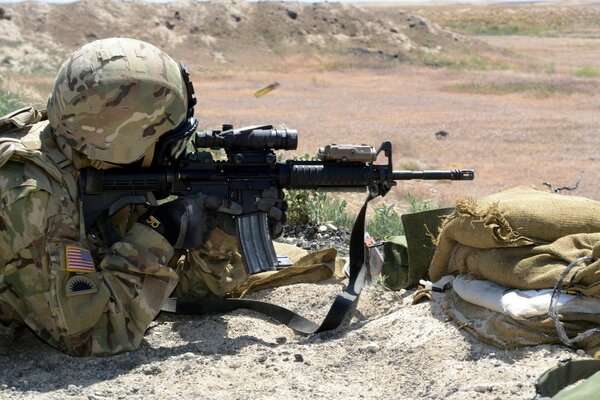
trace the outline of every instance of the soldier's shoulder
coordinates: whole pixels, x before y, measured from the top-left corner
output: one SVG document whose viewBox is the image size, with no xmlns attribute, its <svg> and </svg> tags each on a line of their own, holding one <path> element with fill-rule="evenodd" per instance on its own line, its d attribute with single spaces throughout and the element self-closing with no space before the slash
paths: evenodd
<svg viewBox="0 0 600 400">
<path fill-rule="evenodd" d="M 51 180 L 59 177 L 57 168 L 49 158 L 43 154 L 57 146 L 54 140 L 47 120 L 43 119 L 43 114 L 33 108 L 28 107 L 6 115 L 0 119 L 0 191 L 3 195 L 4 204 L 8 199 L 4 198 L 8 192 L 13 192 L 17 188 L 28 188 L 32 190 L 36 188 L 51 192 L 53 187 Z"/>
</svg>

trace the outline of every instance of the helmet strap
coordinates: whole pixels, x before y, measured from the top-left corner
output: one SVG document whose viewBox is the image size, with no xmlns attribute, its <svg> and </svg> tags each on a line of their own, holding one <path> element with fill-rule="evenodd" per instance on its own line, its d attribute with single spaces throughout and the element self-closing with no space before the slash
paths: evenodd
<svg viewBox="0 0 600 400">
<path fill-rule="evenodd" d="M 146 150 L 143 156 L 141 167 L 144 168 L 150 167 L 154 157 L 154 153 L 156 144 L 156 142 L 153 142 Z"/>
<path fill-rule="evenodd" d="M 124 166 L 117 164 L 115 164 L 108 162 L 100 160 L 90 160 L 90 162 L 91 166 L 99 170 L 103 170 L 117 168 L 121 168 Z"/>
<path fill-rule="evenodd" d="M 188 110 L 186 118 L 191 118 L 194 113 L 194 107 L 197 103 L 197 99 L 193 85 L 190 79 L 190 75 L 189 70 L 186 65 L 182 62 L 180 62 L 179 65 L 182 78 L 187 94 Z"/>
</svg>

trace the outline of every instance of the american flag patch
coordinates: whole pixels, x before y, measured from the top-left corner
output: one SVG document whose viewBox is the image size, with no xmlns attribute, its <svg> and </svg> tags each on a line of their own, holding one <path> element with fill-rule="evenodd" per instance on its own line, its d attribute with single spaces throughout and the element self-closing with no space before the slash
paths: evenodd
<svg viewBox="0 0 600 400">
<path fill-rule="evenodd" d="M 82 273 L 91 272 L 95 272 L 94 262 L 91 255 L 89 251 L 83 248 L 74 246 L 66 246 L 66 267 L 67 271 L 72 272 L 78 272 Z"/>
</svg>

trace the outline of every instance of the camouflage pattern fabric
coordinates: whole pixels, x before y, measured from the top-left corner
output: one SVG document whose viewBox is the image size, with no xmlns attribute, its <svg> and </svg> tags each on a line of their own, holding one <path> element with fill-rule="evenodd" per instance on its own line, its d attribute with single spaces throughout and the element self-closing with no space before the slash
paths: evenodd
<svg viewBox="0 0 600 400">
<path fill-rule="evenodd" d="M 187 93 L 179 65 L 164 52 L 152 45 L 138 40 L 121 38 L 112 38 L 94 41 L 78 49 L 60 68 L 48 105 L 48 118 L 55 132 L 66 144 L 87 156 L 91 160 L 98 160 L 113 163 L 130 163 L 137 160 L 164 134 L 172 130 L 185 120 L 188 109 Z"/>
<path fill-rule="evenodd" d="M 50 162 L 44 155 L 46 151 L 30 151 L 30 156 L 17 142 L 11 142 L 11 146 L 1 146 L 8 140 L 4 136 L 0 140 L 0 159 L 4 160 L 0 168 L 0 315 L 2 337 L 0 344 L 8 345 L 17 326 L 25 324 L 50 345 L 75 356 L 112 354 L 137 348 L 147 327 L 154 318 L 177 283 L 177 274 L 167 265 L 173 254 L 173 249 L 163 237 L 141 224 L 134 224 L 120 241 L 102 252 L 90 246 L 85 237 L 81 237 L 78 201 L 69 190 L 65 180 L 58 181 L 32 160 Z M 36 132 L 48 132 L 43 122 L 24 129 Z M 58 165 L 49 165 L 48 169 L 57 169 Z"/>
<path fill-rule="evenodd" d="M 241 257 L 237 250 L 237 237 L 224 233 L 220 228 L 215 228 L 208 235 L 201 249 L 190 251 L 186 257 L 179 260 L 176 269 L 180 279 L 173 296 L 179 298 L 192 298 L 205 297 L 211 295 L 222 297 L 232 292 L 245 282 L 249 276 L 245 268 Z"/>
<path fill-rule="evenodd" d="M 174 256 L 174 249 L 161 235 L 135 221 L 145 208 L 124 207 L 113 216 L 113 224 L 124 238 L 107 249 L 99 239 L 83 232 L 76 186 L 72 175 L 78 171 L 64 167 L 69 161 L 58 163 L 54 160 L 63 156 L 47 122 L 43 121 L 9 133 L 0 132 L 0 350 L 6 351 L 18 327 L 24 325 L 32 329 L 40 338 L 56 348 L 74 356 L 107 355 L 136 349 L 149 325 L 179 281 L 175 295 L 182 298 L 187 297 L 223 296 L 237 289 L 248 277 L 237 249 L 236 238 L 218 229 L 211 231 L 201 249 L 190 251 L 186 257 Z M 167 266 L 177 264 L 176 271 Z"/>
</svg>

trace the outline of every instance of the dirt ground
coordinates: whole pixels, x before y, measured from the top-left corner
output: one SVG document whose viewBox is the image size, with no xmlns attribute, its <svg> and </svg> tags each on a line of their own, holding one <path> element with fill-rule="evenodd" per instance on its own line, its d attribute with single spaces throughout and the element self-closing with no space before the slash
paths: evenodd
<svg viewBox="0 0 600 400">
<path fill-rule="evenodd" d="M 199 100 L 196 112 L 204 128 L 213 128 L 227 122 L 238 126 L 265 123 L 299 129 L 299 152 L 315 152 L 318 146 L 329 143 L 367 143 L 375 146 L 390 139 L 394 147 L 394 166 L 399 169 L 474 168 L 477 174 L 474 182 L 403 182 L 385 200 L 397 203 L 406 190 L 445 206 L 458 197 L 479 197 L 518 185 L 571 185 L 584 170 L 577 194 L 600 200 L 600 156 L 597 149 L 600 120 L 599 78 L 575 76 L 574 70 L 585 66 L 600 67 L 599 37 L 480 36 L 476 38 L 525 68 L 433 68 L 413 63 L 384 64 L 376 68 L 347 68 L 332 62 L 326 54 L 277 54 L 271 59 L 276 67 L 268 68 L 263 58 L 253 66 L 247 53 L 237 63 L 228 52 L 220 53 L 211 40 L 221 37 L 214 32 L 201 40 L 213 47 L 203 54 L 211 59 L 188 58 L 180 46 L 172 49 L 190 65 Z M 431 302 L 410 306 L 410 292 L 392 292 L 371 288 L 364 293 L 350 319 L 337 331 L 306 337 L 297 336 L 287 328 L 246 312 L 207 317 L 158 316 L 138 351 L 103 359 L 75 359 L 55 351 L 25 331 L 9 355 L 0 359 L 0 399 L 201 398 L 230 399 L 362 398 L 417 399 L 531 399 L 534 379 L 560 359 L 587 357 L 558 346 L 540 346 L 507 351 L 482 344 L 464 332 L 441 311 L 441 296 Z M 254 297 L 285 305 L 316 320 L 322 319 L 334 295 L 343 287 L 334 281 L 316 285 L 299 285 L 258 293 Z M 2 64 L 5 85 L 28 93 L 34 101 L 42 102 L 53 81 L 47 68 L 20 73 Z M 24 48 L 5 38 L 27 37 L 15 17 L 10 21 L 0 19 L 1 55 L 21 56 Z M 65 27 L 44 30 L 40 40 L 50 49 L 66 50 L 80 42 L 61 43 L 57 38 L 69 34 Z M 177 36 L 178 29 L 165 28 L 163 19 L 158 19 L 157 37 L 164 43 Z M 282 86 L 260 99 L 253 96 L 254 91 L 276 80 Z M 39 25 L 50 8 L 44 6 L 31 13 Z M 102 24 L 95 22 L 87 38 L 102 37 Z M 172 6 L 164 6 L 170 22 L 177 25 Z M 234 12 L 243 16 L 247 6 L 234 3 Z M 447 131 L 446 139 L 437 139 L 436 131 Z M 17 15 L 16 8 L 7 8 L 7 14 Z M 112 18 L 106 10 L 98 18 Z M 420 42 L 406 33 L 415 46 Z M 36 3 L 25 3 L 25 12 Z M 111 8 L 113 15 L 124 6 Z M 185 30 L 196 26 L 188 21 Z"/>
<path fill-rule="evenodd" d="M 198 77 L 200 100 L 198 111 L 203 125 L 213 127 L 226 120 L 236 125 L 248 125 L 256 121 L 298 128 L 301 152 L 315 152 L 318 145 L 326 143 L 366 143 L 376 146 L 386 139 L 393 142 L 395 168 L 420 168 L 427 169 L 472 168 L 477 172 L 474 182 L 456 182 L 400 183 L 396 195 L 404 190 L 412 190 L 426 198 L 437 198 L 446 205 L 458 196 L 478 197 L 518 185 L 539 185 L 546 181 L 558 186 L 573 184 L 582 169 L 584 173 L 578 194 L 595 198 L 600 196 L 598 181 L 600 166 L 595 145 L 600 118 L 597 112 L 600 96 L 588 93 L 540 98 L 524 94 L 472 94 L 456 93 L 445 89 L 459 83 L 504 79 L 513 81 L 533 79 L 525 73 L 501 72 L 482 74 L 401 66 L 390 70 L 370 71 L 272 73 L 247 73 L 243 75 Z M 253 98 L 252 91 L 271 81 L 278 81 L 282 87 L 262 98 Z M 434 133 L 442 130 L 448 132 L 446 140 L 439 140 Z"/>
<path fill-rule="evenodd" d="M 345 397 L 374 399 L 532 399 L 534 392 L 532 381 L 546 369 L 561 359 L 581 357 L 558 346 L 539 346 L 518 350 L 502 350 L 479 343 L 452 323 L 439 307 L 440 300 L 411 306 L 409 295 L 370 288 L 363 294 L 351 320 L 338 330 L 306 338 L 295 335 L 287 328 L 243 312 L 214 317 L 192 317 L 161 315 L 150 328 L 140 349 L 134 352 L 106 358 L 75 359 L 64 355 L 43 344 L 29 333 L 20 338 L 10 355 L 0 359 L 1 375 L 0 398 L 13 399 L 145 399 L 149 398 L 274 399 L 339 398 Z M 340 285 L 333 283 L 319 285 L 294 285 L 253 296 L 287 306 L 316 320 L 322 318 Z"/>
</svg>

